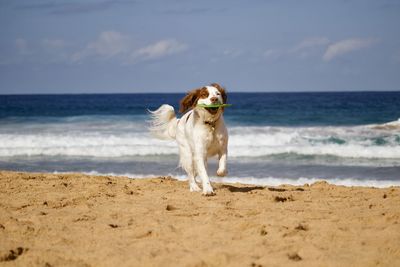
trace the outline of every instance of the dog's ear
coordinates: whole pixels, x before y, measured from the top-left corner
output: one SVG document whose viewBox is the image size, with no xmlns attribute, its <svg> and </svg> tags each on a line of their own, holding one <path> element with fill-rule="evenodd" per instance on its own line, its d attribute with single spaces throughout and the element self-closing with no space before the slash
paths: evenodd
<svg viewBox="0 0 400 267">
<path fill-rule="evenodd" d="M 183 113 L 185 112 L 196 105 L 197 101 L 199 98 L 200 93 L 201 89 L 197 89 L 190 91 L 180 102 L 180 112 Z"/>
<path fill-rule="evenodd" d="M 218 89 L 220 92 L 223 99 L 223 102 L 224 104 L 227 103 L 227 96 L 225 88 L 221 86 L 217 83 L 213 83 L 210 85 Z"/>
</svg>

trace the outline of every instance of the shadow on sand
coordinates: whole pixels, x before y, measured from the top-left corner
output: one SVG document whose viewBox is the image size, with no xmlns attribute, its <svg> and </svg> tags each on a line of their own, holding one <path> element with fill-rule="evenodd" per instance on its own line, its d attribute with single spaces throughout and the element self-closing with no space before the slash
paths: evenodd
<svg viewBox="0 0 400 267">
<path fill-rule="evenodd" d="M 221 186 L 221 189 L 226 189 L 230 191 L 231 192 L 239 192 L 244 193 L 256 190 L 263 190 L 266 188 L 262 186 L 258 186 L 242 187 L 238 187 L 230 185 L 225 185 L 225 184 Z"/>
</svg>

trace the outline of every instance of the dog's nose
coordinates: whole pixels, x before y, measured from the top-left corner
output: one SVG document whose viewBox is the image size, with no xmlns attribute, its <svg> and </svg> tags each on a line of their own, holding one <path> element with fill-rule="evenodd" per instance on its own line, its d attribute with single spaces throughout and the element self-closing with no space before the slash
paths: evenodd
<svg viewBox="0 0 400 267">
<path fill-rule="evenodd" d="M 214 103 L 218 101 L 218 98 L 216 97 L 211 97 L 210 100 L 213 104 Z"/>
</svg>

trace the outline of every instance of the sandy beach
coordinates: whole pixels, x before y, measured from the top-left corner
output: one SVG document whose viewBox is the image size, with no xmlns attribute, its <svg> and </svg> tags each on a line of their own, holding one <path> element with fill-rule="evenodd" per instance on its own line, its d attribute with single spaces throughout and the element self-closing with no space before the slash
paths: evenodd
<svg viewBox="0 0 400 267">
<path fill-rule="evenodd" d="M 217 196 L 205 197 L 198 193 L 189 192 L 187 183 L 167 177 L 160 177 L 152 179 L 131 179 L 124 177 L 91 176 L 80 174 L 61 174 L 25 173 L 0 171 L 0 266 L 259 266 L 400 266 L 400 187 L 379 189 L 375 188 L 337 186 L 322 182 L 301 186 L 264 187 L 238 184 L 214 184 Z"/>
</svg>

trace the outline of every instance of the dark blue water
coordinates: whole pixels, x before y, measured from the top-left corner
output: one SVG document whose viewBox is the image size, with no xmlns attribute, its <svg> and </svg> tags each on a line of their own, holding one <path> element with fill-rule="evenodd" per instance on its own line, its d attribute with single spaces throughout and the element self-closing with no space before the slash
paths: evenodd
<svg viewBox="0 0 400 267">
<path fill-rule="evenodd" d="M 227 100 L 233 106 L 226 108 L 224 114 L 229 133 L 229 181 L 266 184 L 290 183 L 294 184 L 309 183 L 319 179 L 324 179 L 336 184 L 385 186 L 400 185 L 400 102 L 400 92 L 336 92 L 332 93 L 230 93 Z M 0 169 L 25 171 L 74 172 L 126 175 L 134 177 L 157 175 L 171 175 L 184 179 L 184 173 L 177 168 L 178 152 L 176 143 L 156 140 L 147 131 L 148 109 L 153 110 L 166 103 L 172 105 L 178 110 L 179 101 L 185 94 L 99 94 L 95 95 L 0 95 Z M 216 170 L 215 161 L 211 161 L 210 175 Z"/>
<path fill-rule="evenodd" d="M 298 126 L 311 125 L 359 125 L 377 123 L 383 123 L 400 119 L 400 92 L 336 92 L 332 93 L 233 93 L 229 94 L 228 102 L 234 105 L 226 111 L 226 118 L 235 124 L 246 125 Z M 20 95 L 0 96 L 0 119 L 15 117 L 21 118 L 42 117 L 58 117 L 98 115 L 146 115 L 147 108 L 153 110 L 165 103 L 169 103 L 178 109 L 179 101 L 184 95 L 178 94 L 96 94 L 92 95 Z"/>
</svg>

